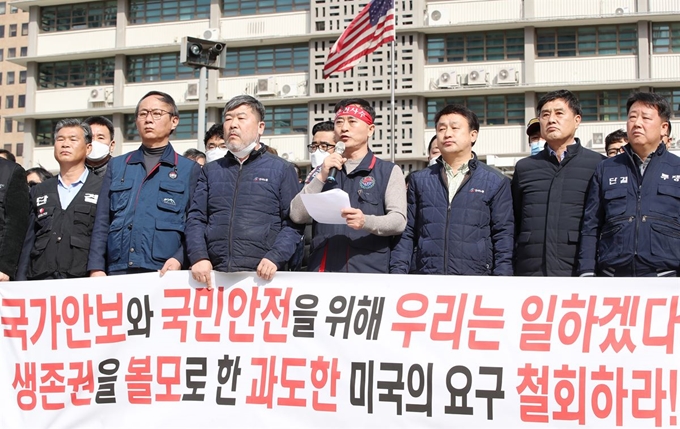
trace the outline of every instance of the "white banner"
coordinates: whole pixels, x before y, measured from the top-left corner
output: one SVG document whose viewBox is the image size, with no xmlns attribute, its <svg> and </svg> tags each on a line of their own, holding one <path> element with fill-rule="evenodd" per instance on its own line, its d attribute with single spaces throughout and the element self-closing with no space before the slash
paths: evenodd
<svg viewBox="0 0 680 429">
<path fill-rule="evenodd" d="M 215 274 L 216 289 L 208 292 L 185 272 L 171 272 L 161 279 L 156 273 L 102 278 L 0 283 L 0 428 L 262 428 L 266 427 L 315 428 L 475 427 L 486 428 L 555 427 L 670 427 L 678 425 L 678 331 L 680 319 L 678 279 L 631 279 L 511 278 L 295 273 L 278 272 L 272 282 L 263 282 L 251 273 Z"/>
</svg>

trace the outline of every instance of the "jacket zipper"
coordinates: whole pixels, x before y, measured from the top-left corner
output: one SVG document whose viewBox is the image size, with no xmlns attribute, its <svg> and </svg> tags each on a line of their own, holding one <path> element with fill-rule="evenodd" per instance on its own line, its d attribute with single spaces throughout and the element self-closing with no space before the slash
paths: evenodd
<svg viewBox="0 0 680 429">
<path fill-rule="evenodd" d="M 229 233 L 228 237 L 229 245 L 229 253 L 228 272 L 231 272 L 233 257 L 232 251 L 232 247 L 233 221 L 235 212 L 234 208 L 236 204 L 236 199 L 238 194 L 240 178 L 243 166 L 241 162 L 240 164 L 236 182 L 235 187 L 234 195 L 232 203 L 232 210 L 230 218 Z"/>
</svg>

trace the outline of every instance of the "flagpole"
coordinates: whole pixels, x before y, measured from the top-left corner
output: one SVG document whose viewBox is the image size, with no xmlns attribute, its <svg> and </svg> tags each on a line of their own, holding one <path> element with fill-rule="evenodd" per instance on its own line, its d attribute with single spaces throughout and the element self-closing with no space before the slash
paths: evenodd
<svg viewBox="0 0 680 429">
<path fill-rule="evenodd" d="M 391 43 L 391 110 L 391 152 L 391 162 L 395 164 L 395 154 L 396 150 L 395 137 L 395 121 L 396 117 L 395 106 L 395 87 L 396 83 L 395 72 L 395 49 L 396 37 Z"/>
</svg>

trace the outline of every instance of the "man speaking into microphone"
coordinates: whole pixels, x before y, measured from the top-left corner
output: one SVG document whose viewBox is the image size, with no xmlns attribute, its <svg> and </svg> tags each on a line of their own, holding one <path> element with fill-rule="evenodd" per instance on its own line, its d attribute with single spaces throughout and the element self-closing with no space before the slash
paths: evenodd
<svg viewBox="0 0 680 429">
<path fill-rule="evenodd" d="M 294 222 L 301 224 L 312 221 L 302 202 L 301 194 L 319 193 L 333 189 L 341 189 L 349 195 L 351 208 L 342 210 L 342 216 L 347 224 L 321 224 L 313 220 L 312 237 L 308 267 L 308 271 L 329 272 L 388 273 L 390 256 L 394 237 L 402 233 L 406 224 L 406 191 L 403 173 L 397 165 L 377 158 L 367 146 L 375 130 L 374 120 L 375 112 L 368 101 L 357 98 L 341 100 L 335 107 L 334 134 L 336 145 L 335 152 L 326 157 L 316 175 L 309 178 L 303 190 L 291 202 L 290 218 Z M 343 145 L 345 151 L 341 154 L 337 149 Z"/>
</svg>

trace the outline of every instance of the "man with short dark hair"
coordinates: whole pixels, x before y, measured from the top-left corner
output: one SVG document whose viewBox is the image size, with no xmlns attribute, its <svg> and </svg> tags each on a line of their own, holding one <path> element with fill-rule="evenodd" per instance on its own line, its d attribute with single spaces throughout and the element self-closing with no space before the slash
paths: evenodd
<svg viewBox="0 0 680 429">
<path fill-rule="evenodd" d="M 212 286 L 210 275 L 213 269 L 221 272 L 254 271 L 261 279 L 270 280 L 288 262 L 301 238 L 301 226 L 294 224 L 289 217 L 290 202 L 298 190 L 297 175 L 291 163 L 268 152 L 267 146 L 259 142 L 265 128 L 265 109 L 260 101 L 248 95 L 239 95 L 227 102 L 224 109 L 224 132 L 227 155 L 205 165 L 198 182 L 187 220 L 187 251 L 193 278 L 197 281 Z"/>
<path fill-rule="evenodd" d="M 115 147 L 114 130 L 113 124 L 108 118 L 101 116 L 92 116 L 84 120 L 83 123 L 88 124 L 92 131 L 92 149 L 88 155 L 86 161 L 87 168 L 97 176 L 103 177 L 106 171 L 108 163 L 112 156 Z"/>
<path fill-rule="evenodd" d="M 170 136 L 179 123 L 179 112 L 173 98 L 167 93 L 152 91 L 142 97 L 135 110 L 136 126 L 142 141 L 141 146 L 135 151 L 113 158 L 109 163 L 102 186 L 90 248 L 88 268 L 92 276 L 146 272 L 160 270 L 161 276 L 168 270 L 178 270 L 185 266 L 184 230 L 188 209 L 201 168 L 198 164 L 179 155 L 170 144 Z"/>
<path fill-rule="evenodd" d="M 588 184 L 597 165 L 605 157 L 582 146 L 575 133 L 581 121 L 581 106 L 574 94 L 566 90 L 549 92 L 538 101 L 537 111 L 540 125 L 541 135 L 547 142 L 544 149 L 537 154 L 520 160 L 516 165 L 512 183 L 516 230 L 515 241 L 516 245 L 514 274 L 521 276 L 571 276 L 576 274 L 576 261 L 579 239 L 579 234 Z"/>
<path fill-rule="evenodd" d="M 435 134 L 431 139 L 428 146 L 428 166 L 434 165 L 441 154 L 439 148 L 439 147 L 436 143 L 437 139 L 437 135 Z"/>
<path fill-rule="evenodd" d="M 324 121 L 315 124 L 312 130 L 312 140 L 307 147 L 310 154 L 310 161 L 312 169 L 306 178 L 305 183 L 309 183 L 318 173 L 323 165 L 323 161 L 331 154 L 334 153 L 336 142 L 335 144 L 334 123 L 331 121 Z"/>
<path fill-rule="evenodd" d="M 677 276 L 680 269 L 680 158 L 669 152 L 661 138 L 667 133 L 671 112 L 669 102 L 657 93 L 636 92 L 627 100 L 627 133 L 629 141 L 621 155 L 610 158 L 598 165 L 592 180 L 585 208 L 579 257 L 579 274 L 583 276 L 636 277 Z"/>
<path fill-rule="evenodd" d="M 309 271 L 377 273 L 388 273 L 393 237 L 403 233 L 406 222 L 406 193 L 404 177 L 399 166 L 376 157 L 369 148 L 369 141 L 375 130 L 375 112 L 369 102 L 363 99 L 355 98 L 342 100 L 335 106 L 334 137 L 336 144 L 343 142 L 345 149 L 342 155 L 336 151 L 325 158 L 319 172 L 303 189 L 300 194 L 317 193 L 333 189 L 341 189 L 349 195 L 351 208 L 343 209 L 341 215 L 346 220 L 346 224 L 325 224 L 313 222 L 313 235 L 308 266 Z M 291 203 L 291 219 L 295 222 L 304 224 L 313 220 L 302 202 L 302 197 L 298 194 Z M 328 180 L 332 168 L 338 170 L 334 180 Z"/>
<path fill-rule="evenodd" d="M 436 142 L 441 154 L 436 164 L 418 172 L 412 173 L 408 189 L 408 223 L 391 254 L 390 273 L 405 274 L 410 273 L 456 275 L 513 275 L 512 257 L 514 248 L 514 228 L 510 180 L 499 171 L 479 161 L 472 149 L 479 134 L 479 121 L 475 113 L 465 106 L 453 104 L 445 107 L 435 115 Z"/>
<path fill-rule="evenodd" d="M 221 123 L 216 123 L 209 128 L 204 137 L 204 142 L 206 153 L 206 163 L 222 158 L 227 154 L 228 150 L 225 142 L 223 124 Z"/>
<path fill-rule="evenodd" d="M 17 276 L 17 280 L 32 280 L 86 277 L 91 235 L 94 222 L 98 198 L 103 179 L 86 168 L 86 159 L 92 148 L 92 130 L 88 124 L 74 119 L 66 119 L 58 122 L 55 128 L 54 156 L 60 167 L 59 175 L 34 186 L 31 190 L 31 206 L 28 231 L 24 243 Z"/>
<path fill-rule="evenodd" d="M 613 157 L 624 152 L 623 147 L 627 144 L 628 140 L 626 132 L 622 128 L 607 135 L 605 139 L 605 152 L 608 158 Z"/>
<path fill-rule="evenodd" d="M 28 224 L 28 213 L 30 205 L 29 196 L 29 191 L 23 167 L 15 162 L 0 157 L 0 282 L 14 280 L 16 276 L 17 266 Z"/>
</svg>

